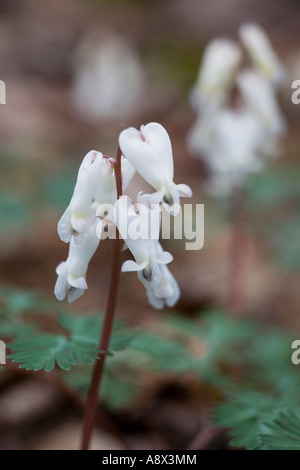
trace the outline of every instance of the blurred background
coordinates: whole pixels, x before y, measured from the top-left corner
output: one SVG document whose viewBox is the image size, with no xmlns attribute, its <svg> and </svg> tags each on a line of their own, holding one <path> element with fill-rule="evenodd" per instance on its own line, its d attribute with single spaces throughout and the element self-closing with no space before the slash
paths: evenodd
<svg viewBox="0 0 300 470">
<path fill-rule="evenodd" d="M 193 202 L 205 203 L 205 245 L 201 251 L 185 251 L 181 240 L 166 241 L 163 246 L 174 255 L 172 269 L 183 294 L 169 323 L 170 312 L 153 310 L 147 303 L 145 291 L 134 273 L 122 274 L 117 315 L 132 328 L 137 326 L 153 335 L 162 330 L 175 349 L 164 350 L 165 340 L 160 338 L 152 357 L 173 359 L 176 366 L 167 367 L 167 362 L 151 368 L 144 358 L 132 359 L 137 371 L 129 384 L 112 369 L 93 446 L 99 449 L 185 449 L 206 426 L 212 402 L 222 400 L 221 375 L 215 383 L 206 369 L 220 371 L 219 357 L 198 367 L 195 358 L 205 355 L 205 349 L 222 334 L 219 353 L 224 351 L 228 330 L 240 340 L 247 324 L 247 340 L 251 341 L 261 332 L 293 330 L 292 340 L 300 336 L 300 161 L 299 106 L 291 104 L 291 82 L 300 78 L 300 47 L 299 38 L 300 4 L 298 0 L 210 0 L 64 0 L 0 0 L 0 79 L 6 82 L 6 104 L 0 107 L 0 304 L 0 338 L 8 341 L 15 338 L 15 330 L 8 325 L 16 311 L 29 318 L 34 308 L 44 315 L 38 318 L 42 328 L 54 329 L 52 316 L 61 308 L 80 313 L 95 312 L 103 307 L 109 270 L 110 250 L 101 246 L 90 264 L 88 275 L 88 292 L 73 305 L 57 305 L 53 292 L 56 279 L 55 266 L 67 257 L 67 247 L 58 239 L 56 224 L 70 199 L 79 165 L 84 155 L 92 148 L 114 157 L 120 130 L 130 126 L 138 127 L 152 121 L 160 122 L 168 130 L 173 146 L 176 182 L 189 184 L 193 191 Z M 189 92 L 195 81 L 203 50 L 208 41 L 219 35 L 235 39 L 239 25 L 246 21 L 257 21 L 267 32 L 277 53 L 288 69 L 288 81 L 279 99 L 289 126 L 280 157 L 263 172 L 249 180 L 247 187 L 247 246 L 245 250 L 245 299 L 243 316 L 233 319 L 226 312 L 228 281 L 228 246 L 231 241 L 227 202 L 211 199 L 204 191 L 205 167 L 187 151 L 186 136 L 196 117 L 189 104 Z M 0 372 L 0 449 L 70 449 L 77 447 L 82 411 L 68 390 L 43 377 L 43 373 L 21 372 L 11 362 Z M 205 437 L 203 447 L 218 449 L 228 448 L 228 439 L 223 431 Z M 231 374 L 245 377 L 248 373 L 231 358 L 222 370 L 223 378 Z M 176 341 L 191 352 L 194 361 L 178 367 Z M 275 369 L 281 353 L 282 337 L 272 356 Z M 51 303 L 45 315 L 35 296 Z M 191 339 L 195 322 L 200 324 L 198 342 Z M 291 341 L 286 340 L 284 354 L 288 368 Z M 293 365 L 293 384 L 298 383 L 298 369 Z M 135 179 L 131 190 L 134 195 L 139 188 L 139 180 Z M 122 357 L 120 363 L 129 366 L 131 359 Z"/>
</svg>

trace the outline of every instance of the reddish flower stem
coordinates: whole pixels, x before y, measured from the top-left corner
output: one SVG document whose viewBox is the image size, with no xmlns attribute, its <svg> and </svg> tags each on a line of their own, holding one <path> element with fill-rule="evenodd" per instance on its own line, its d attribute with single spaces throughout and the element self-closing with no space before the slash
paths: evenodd
<svg viewBox="0 0 300 470">
<path fill-rule="evenodd" d="M 113 324 L 118 289 L 121 266 L 121 251 L 122 241 L 116 228 L 116 237 L 113 241 L 113 252 L 111 264 L 111 269 L 109 285 L 106 301 L 104 320 L 99 345 L 100 354 L 95 364 L 92 377 L 87 399 L 83 422 L 81 446 L 81 450 L 88 450 L 90 447 L 90 443 L 96 417 L 97 411 L 98 398 L 102 380 L 105 362 L 110 340 Z M 122 194 L 121 152 L 119 147 L 118 150 L 114 170 L 115 174 L 118 199 Z"/>
<path fill-rule="evenodd" d="M 209 445 L 216 437 L 222 433 L 222 429 L 212 427 L 208 425 L 207 426 L 203 428 L 193 440 L 190 444 L 187 449 L 188 451 L 197 450 L 202 450 L 206 449 Z"/>
</svg>

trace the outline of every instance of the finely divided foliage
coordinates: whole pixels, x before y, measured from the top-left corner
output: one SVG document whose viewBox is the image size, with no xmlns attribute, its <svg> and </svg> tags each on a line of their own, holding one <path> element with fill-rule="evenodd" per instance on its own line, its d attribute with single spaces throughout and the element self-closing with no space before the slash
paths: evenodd
<svg viewBox="0 0 300 470">
<path fill-rule="evenodd" d="M 58 318 L 58 324 L 62 332 L 56 333 L 32 333 L 28 335 L 25 334 L 17 338 L 15 342 L 8 345 L 13 352 L 9 357 L 15 362 L 19 363 L 21 368 L 25 368 L 29 370 L 39 370 L 44 369 L 49 372 L 54 369 L 56 362 L 61 369 L 67 370 L 78 363 L 82 363 L 90 365 L 97 359 L 99 352 L 98 345 L 99 337 L 102 326 L 99 320 L 99 314 L 89 315 L 73 315 L 61 314 Z M 124 328 L 122 323 L 116 322 L 110 343 L 109 352 L 111 354 L 116 351 L 119 351 L 127 347 L 134 337 L 134 333 L 130 332 Z"/>
</svg>

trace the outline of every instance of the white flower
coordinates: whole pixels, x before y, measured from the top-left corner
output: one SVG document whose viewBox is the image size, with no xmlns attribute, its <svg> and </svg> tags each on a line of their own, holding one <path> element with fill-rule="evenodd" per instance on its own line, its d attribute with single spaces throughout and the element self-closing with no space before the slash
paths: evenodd
<svg viewBox="0 0 300 470">
<path fill-rule="evenodd" d="M 215 39 L 209 43 L 205 50 L 198 76 L 196 83 L 191 93 L 191 102 L 193 106 L 197 111 L 202 110 L 204 105 L 215 108 L 222 104 L 227 97 L 227 93 L 234 81 L 236 72 L 241 62 L 242 54 L 238 45 L 232 41 L 227 39 Z"/>
<path fill-rule="evenodd" d="M 241 40 L 258 72 L 264 76 L 271 83 L 276 86 L 280 86 L 284 83 L 285 77 L 285 69 L 276 55 L 266 34 L 260 26 L 254 23 L 246 23 L 240 27 L 240 34 Z"/>
<path fill-rule="evenodd" d="M 95 199 L 98 204 L 109 204 L 114 205 L 117 199 L 117 192 L 115 176 L 114 168 L 114 164 L 115 160 L 111 158 L 104 156 L 98 185 L 95 194 Z M 122 155 L 121 160 L 122 186 L 123 193 L 125 191 L 129 184 L 135 173 L 135 169 L 128 160 L 126 160 Z"/>
<path fill-rule="evenodd" d="M 99 222 L 95 218 L 95 207 L 93 207 L 90 216 L 90 221 L 88 231 L 81 239 L 81 243 L 79 244 L 75 243 L 74 237 L 71 238 L 68 257 L 66 261 L 59 264 L 56 269 L 58 276 L 54 291 L 58 300 L 63 300 L 67 295 L 69 302 L 72 302 L 82 295 L 85 290 L 87 289 L 86 276 L 88 265 L 100 242 L 100 240 L 96 234 L 96 224 Z"/>
<path fill-rule="evenodd" d="M 161 279 L 157 287 L 154 287 L 152 283 L 146 280 L 140 270 L 137 275 L 146 288 L 147 295 L 149 302 L 154 308 L 161 309 L 166 305 L 169 307 L 173 307 L 177 302 L 180 296 L 180 290 L 178 285 L 174 277 L 168 268 L 165 264 L 159 264 L 159 268 L 161 273 Z M 163 250 L 160 244 L 158 244 L 157 252 L 162 254 Z"/>
<path fill-rule="evenodd" d="M 226 194 L 233 185 L 239 185 L 243 183 L 248 173 L 255 172 L 261 169 L 263 165 L 263 158 L 261 152 L 261 148 L 265 135 L 262 127 L 257 117 L 246 109 L 236 110 L 226 108 L 217 114 L 211 122 L 210 137 L 206 142 L 205 150 L 202 155 L 210 172 L 210 188 L 214 194 Z"/>
<path fill-rule="evenodd" d="M 237 78 L 237 82 L 240 93 L 244 101 L 249 108 L 251 110 L 258 116 L 266 130 L 272 134 L 280 136 L 286 131 L 286 123 L 277 103 L 273 88 L 269 84 L 262 76 L 257 73 L 250 70 L 248 70 L 239 74 Z"/>
<path fill-rule="evenodd" d="M 213 142 L 214 137 L 213 130 L 213 124 L 215 121 L 217 114 L 215 113 L 204 113 L 203 115 L 199 115 L 196 120 L 194 124 L 189 132 L 187 139 L 187 144 L 191 152 L 198 157 L 200 156 L 203 157 L 210 152 Z"/>
<path fill-rule="evenodd" d="M 128 248 L 134 257 L 135 261 L 131 260 L 125 261 L 122 266 L 122 272 L 136 271 L 140 273 L 139 277 L 142 282 L 150 282 L 154 288 L 158 287 L 162 277 L 160 265 L 170 263 L 173 258 L 171 254 L 167 252 L 158 250 L 159 242 L 158 244 L 160 225 L 160 209 L 157 204 L 150 209 L 147 205 L 134 205 L 128 197 L 123 196 L 115 203 L 115 218 L 118 229 Z"/>
<path fill-rule="evenodd" d="M 149 302 L 154 308 L 161 309 L 165 305 L 172 307 L 178 300 L 180 295 L 180 291 L 176 281 L 166 265 L 172 261 L 173 257 L 169 252 L 165 252 L 159 243 L 160 215 L 160 209 L 158 205 L 154 206 L 150 208 L 142 203 L 146 195 L 140 197 L 140 203 L 135 205 L 125 196 L 121 197 L 115 204 L 115 216 L 117 225 L 121 235 L 136 261 L 129 260 L 122 264 L 122 272 L 133 271 L 137 271 L 138 277 L 146 289 Z"/>
<path fill-rule="evenodd" d="M 233 172 L 237 173 L 256 170 L 260 159 L 257 152 L 264 135 L 259 122 L 255 116 L 245 110 L 241 110 L 237 111 L 228 109 L 221 112 L 216 119 L 214 129 L 214 147 L 211 153 L 211 165 L 216 171 L 228 173 Z"/>
<path fill-rule="evenodd" d="M 94 150 L 88 153 L 84 158 L 79 169 L 76 183 L 71 201 L 68 207 L 58 223 L 58 233 L 62 241 L 68 243 L 73 235 L 86 233 L 87 229 L 87 223 L 91 208 L 92 202 L 94 198 L 99 181 L 103 159 L 103 154 Z"/>
<path fill-rule="evenodd" d="M 205 51 L 197 81 L 192 91 L 192 104 L 197 112 L 197 118 L 188 136 L 187 143 L 193 153 L 204 160 L 210 172 L 210 191 L 217 195 L 226 194 L 235 186 L 244 184 L 246 178 L 249 173 L 259 171 L 264 165 L 267 158 L 278 156 L 279 139 L 286 130 L 286 123 L 276 99 L 276 87 L 282 84 L 284 76 L 284 68 L 275 54 L 267 37 L 263 30 L 255 24 L 245 24 L 240 29 L 241 47 L 229 40 L 218 39 L 210 42 Z"/>
<path fill-rule="evenodd" d="M 185 197 L 192 197 L 192 190 L 187 185 L 181 184 L 176 185 L 173 181 L 174 172 L 172 148 L 169 136 L 163 126 L 157 123 L 151 123 L 141 127 L 140 131 L 134 128 L 129 128 L 121 132 L 119 142 L 122 153 L 136 169 L 139 174 L 152 186 L 156 189 L 155 193 L 149 195 L 148 200 L 149 205 L 163 202 L 168 211 L 176 215 L 180 210 L 180 196 Z"/>
<path fill-rule="evenodd" d="M 103 156 L 101 152 L 91 151 L 85 157 L 79 169 L 77 180 L 72 198 L 70 204 L 58 223 L 58 233 L 62 241 L 69 242 L 72 236 L 76 236 L 76 243 L 81 243 L 81 235 L 88 231 L 88 219 L 92 203 L 95 200 L 100 205 L 113 205 L 117 198 L 117 193 L 114 169 L 114 159 L 109 157 Z M 134 167 L 123 157 L 121 158 L 122 180 L 122 187 L 124 192 L 130 182 L 135 172 Z M 100 214 L 101 210 L 96 213 Z"/>
</svg>

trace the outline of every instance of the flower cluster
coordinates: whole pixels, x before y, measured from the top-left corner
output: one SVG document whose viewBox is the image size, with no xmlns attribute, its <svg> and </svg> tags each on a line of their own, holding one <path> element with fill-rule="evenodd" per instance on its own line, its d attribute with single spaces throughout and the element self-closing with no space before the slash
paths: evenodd
<svg viewBox="0 0 300 470">
<path fill-rule="evenodd" d="M 283 86 L 285 79 L 285 69 L 274 52 L 266 34 L 257 24 L 243 24 L 239 31 L 240 45 L 228 39 L 216 39 L 210 42 L 206 48 L 196 83 L 191 93 L 191 103 L 198 115 L 195 123 L 188 137 L 188 144 L 192 152 L 204 160 L 210 173 L 210 190 L 216 194 L 227 194 L 233 186 L 242 185 L 249 173 L 258 171 L 264 166 L 266 159 L 277 155 L 279 139 L 285 133 L 286 125 L 276 99 L 276 92 Z"/>
<path fill-rule="evenodd" d="M 165 305 L 173 306 L 179 298 L 179 288 L 176 281 L 167 266 L 173 259 L 172 255 L 164 250 L 159 242 L 162 204 L 170 214 L 176 215 L 180 210 L 180 197 L 192 197 L 191 189 L 186 185 L 173 183 L 174 169 L 171 141 L 167 132 L 159 123 L 150 123 L 138 130 L 131 128 L 122 131 L 119 138 L 119 144 L 122 154 L 121 160 L 122 176 L 122 191 L 125 191 L 136 170 L 156 191 L 151 194 L 138 193 L 137 202 L 133 203 L 125 194 L 118 199 L 115 175 L 115 160 L 96 151 L 89 152 L 84 158 L 79 170 L 74 192 L 69 205 L 58 224 L 58 233 L 62 241 L 69 243 L 69 254 L 67 260 L 57 267 L 58 278 L 55 287 L 55 295 L 61 301 L 67 296 L 70 303 L 78 298 L 87 289 L 86 274 L 88 265 L 100 242 L 102 228 L 108 224 L 116 226 L 121 236 L 135 259 L 123 262 L 122 271 L 136 271 L 140 280 L 146 288 L 150 304 L 156 308 L 161 308 Z M 107 208 L 113 207 L 111 213 Z"/>
</svg>

